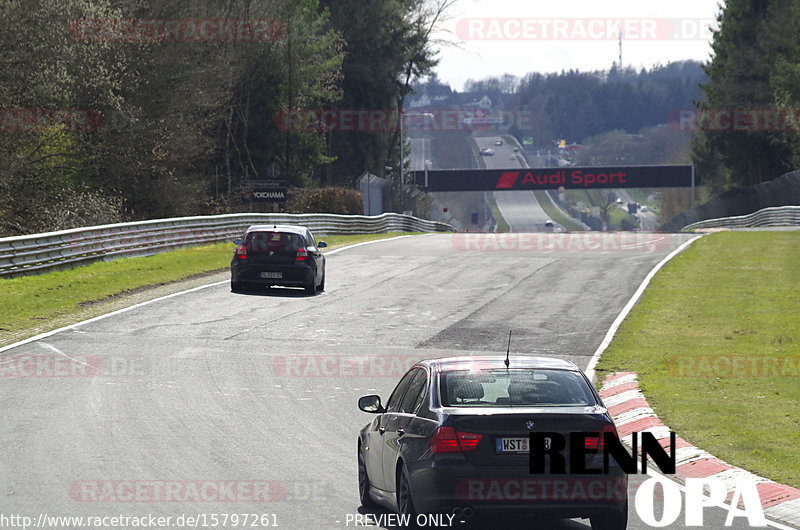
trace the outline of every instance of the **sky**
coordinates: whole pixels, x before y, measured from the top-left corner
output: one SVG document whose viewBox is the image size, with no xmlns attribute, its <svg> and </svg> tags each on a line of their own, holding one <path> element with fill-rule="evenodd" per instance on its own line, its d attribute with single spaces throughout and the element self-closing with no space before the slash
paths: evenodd
<svg viewBox="0 0 800 530">
<path fill-rule="evenodd" d="M 522 0 L 458 0 L 448 11 L 448 18 L 434 36 L 452 44 L 439 47 L 437 74 L 440 80 L 461 91 L 467 79 L 481 79 L 507 73 L 520 77 L 530 72 L 549 73 L 573 69 L 582 71 L 610 69 L 619 59 L 619 31 L 622 31 L 622 65 L 639 68 L 688 59 L 707 61 L 711 55 L 709 26 L 717 27 L 715 19 L 721 8 L 719 0 L 678 0 L 667 2 L 636 0 L 570 0 L 566 1 Z"/>
</svg>

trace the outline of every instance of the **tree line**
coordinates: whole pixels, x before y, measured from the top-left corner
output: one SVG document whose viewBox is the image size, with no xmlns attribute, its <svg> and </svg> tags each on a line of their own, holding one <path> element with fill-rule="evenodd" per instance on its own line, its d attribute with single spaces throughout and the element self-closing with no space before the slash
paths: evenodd
<svg viewBox="0 0 800 530">
<path fill-rule="evenodd" d="M 550 74 L 530 73 L 520 79 L 509 75 L 478 80 L 469 80 L 464 88 L 475 97 L 483 93 L 502 105 L 504 112 L 526 112 L 526 119 L 515 122 L 510 132 L 519 137 L 531 137 L 535 149 L 552 148 L 555 141 L 564 139 L 567 144 L 583 143 L 589 138 L 615 130 L 635 134 L 646 128 L 668 123 L 678 111 L 695 108 L 695 102 L 703 97 L 700 85 L 708 81 L 701 62 L 686 60 L 638 70 L 631 68 L 586 72 L 573 70 Z"/>
<path fill-rule="evenodd" d="M 299 188 L 324 185 L 352 187 L 360 172 L 398 166 L 397 130 L 386 130 L 353 138 L 353 134 L 316 128 L 288 128 L 279 117 L 295 109 L 364 108 L 399 109 L 417 77 L 426 75 L 435 65 L 429 34 L 450 2 L 414 0 L 248 0 L 237 2 L 218 0 L 169 0 L 165 2 L 92 0 L 5 0 L 0 6 L 0 155 L 5 162 L 0 172 L 0 235 L 12 235 L 127 220 L 240 211 L 249 207 L 241 202 L 241 181 L 269 178 L 268 168 L 280 167 L 280 178 Z"/>
<path fill-rule="evenodd" d="M 241 201 L 241 182 L 275 176 L 269 168 L 280 167 L 280 178 L 299 188 L 330 186 L 353 188 L 361 172 L 399 176 L 400 157 L 398 121 L 376 130 L 348 130 L 322 122 L 308 127 L 292 127 L 280 118 L 296 111 L 378 109 L 385 113 L 399 112 L 414 91 L 435 91 L 455 108 L 487 95 L 505 111 L 526 111 L 532 118 L 509 131 L 520 137 L 533 137 L 535 148 L 552 147 L 553 139 L 579 143 L 610 131 L 636 133 L 682 117 L 681 111 L 697 109 L 692 136 L 692 157 L 700 177 L 715 190 L 768 180 L 796 167 L 800 158 L 800 45 L 795 38 L 800 25 L 800 0 L 729 0 L 721 11 L 708 64 L 685 61 L 639 70 L 616 68 L 601 72 L 536 73 L 468 81 L 465 92 L 458 93 L 436 80 L 432 32 L 454 0 L 242 0 L 169 0 L 157 3 L 140 0 L 5 0 L 0 6 L 0 155 L 5 162 L 0 172 L 0 236 L 136 219 L 242 211 L 251 207 Z M 675 158 L 675 149 L 658 156 Z M 335 194 L 338 203 L 354 203 Z"/>
</svg>

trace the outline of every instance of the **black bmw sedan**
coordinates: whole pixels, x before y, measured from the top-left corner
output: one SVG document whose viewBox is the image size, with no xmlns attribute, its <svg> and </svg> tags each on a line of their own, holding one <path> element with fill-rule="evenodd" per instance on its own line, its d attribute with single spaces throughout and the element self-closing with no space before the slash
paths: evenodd
<svg viewBox="0 0 800 530">
<path fill-rule="evenodd" d="M 318 290 L 324 290 L 325 280 L 325 258 L 320 249 L 328 246 L 321 240 L 318 244 L 309 229 L 303 226 L 285 225 L 255 225 L 249 227 L 243 237 L 234 241 L 237 246 L 231 261 L 231 291 L 240 292 L 255 286 L 269 287 L 274 286 L 303 287 L 308 294 L 314 294 Z"/>
<path fill-rule="evenodd" d="M 604 470 L 603 444 L 604 434 L 617 437 L 617 431 L 597 392 L 577 366 L 570 362 L 544 357 L 512 356 L 507 367 L 504 356 L 442 358 L 417 362 L 402 378 L 384 405 L 376 394 L 359 398 L 359 409 L 376 415 L 358 436 L 359 499 L 366 508 L 378 504 L 406 516 L 411 524 L 419 514 L 450 514 L 462 521 L 478 512 L 523 517 L 589 518 L 593 528 L 620 529 L 627 527 L 627 476 L 612 459 Z M 580 457 L 579 473 L 560 465 L 571 460 L 570 452 Z M 545 466 L 533 473 L 532 458 L 541 449 Z M 577 433 L 580 446 L 569 442 Z M 536 438 L 538 447 L 530 447 Z"/>
</svg>

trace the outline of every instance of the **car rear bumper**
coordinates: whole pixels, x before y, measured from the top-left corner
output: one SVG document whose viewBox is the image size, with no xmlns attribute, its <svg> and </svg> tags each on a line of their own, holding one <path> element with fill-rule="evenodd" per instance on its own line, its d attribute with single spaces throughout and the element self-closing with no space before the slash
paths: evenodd
<svg viewBox="0 0 800 530">
<path fill-rule="evenodd" d="M 304 265 L 267 265 L 234 263 L 231 267 L 231 277 L 232 281 L 253 285 L 271 285 L 297 287 L 302 287 L 311 283 L 315 280 L 314 275 L 314 271 L 310 266 Z M 263 278 L 261 273 L 281 273 L 281 278 Z"/>
<path fill-rule="evenodd" d="M 618 470 L 609 475 L 530 475 L 527 469 L 474 466 L 462 460 L 447 459 L 409 470 L 412 496 L 416 508 L 423 513 L 448 512 L 455 508 L 469 507 L 477 511 L 517 510 L 534 511 L 557 517 L 588 517 L 613 510 L 623 510 L 627 502 L 627 475 Z"/>
</svg>

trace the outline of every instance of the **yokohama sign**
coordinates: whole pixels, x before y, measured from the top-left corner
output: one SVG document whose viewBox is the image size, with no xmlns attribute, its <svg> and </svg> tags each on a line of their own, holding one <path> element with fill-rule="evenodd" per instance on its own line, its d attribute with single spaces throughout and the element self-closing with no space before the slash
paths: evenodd
<svg viewBox="0 0 800 530">
<path fill-rule="evenodd" d="M 273 202 L 277 202 L 279 203 L 286 202 L 286 189 L 259 189 L 243 192 L 242 196 L 243 200 L 249 200 Z"/>
<path fill-rule="evenodd" d="M 693 166 L 668 166 L 635 166 L 589 167 L 496 169 L 478 170 L 440 170 L 427 172 L 428 191 L 486 191 L 552 189 L 562 187 L 567 189 L 626 188 L 684 187 L 698 185 L 698 181 L 693 182 Z M 415 181 L 418 186 L 425 186 L 425 171 L 414 171 Z"/>
</svg>

